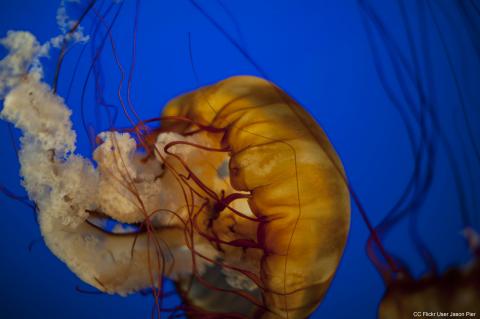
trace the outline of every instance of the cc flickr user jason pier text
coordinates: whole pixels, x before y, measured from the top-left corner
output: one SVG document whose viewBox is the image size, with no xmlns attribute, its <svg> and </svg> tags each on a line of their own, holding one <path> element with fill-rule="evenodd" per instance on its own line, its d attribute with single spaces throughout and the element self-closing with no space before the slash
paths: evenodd
<svg viewBox="0 0 480 319">
<path fill-rule="evenodd" d="M 417 312 L 413 312 L 413 317 L 416 318 L 473 318 L 477 317 L 477 313 L 475 312 L 439 312 L 441 311 L 433 312 L 419 311 Z"/>
</svg>

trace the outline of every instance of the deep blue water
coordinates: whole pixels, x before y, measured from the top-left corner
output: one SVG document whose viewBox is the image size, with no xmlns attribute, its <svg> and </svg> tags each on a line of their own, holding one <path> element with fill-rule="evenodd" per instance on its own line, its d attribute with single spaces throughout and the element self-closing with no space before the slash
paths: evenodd
<svg viewBox="0 0 480 319">
<path fill-rule="evenodd" d="M 202 8 L 264 71 L 259 71 L 220 30 L 188 0 L 170 1 L 143 0 L 138 15 L 137 55 L 132 87 L 132 97 L 137 110 L 143 118 L 157 117 L 166 101 L 181 93 L 235 74 L 250 74 L 266 76 L 298 100 L 318 120 L 342 159 L 350 182 L 373 223 L 379 223 L 400 197 L 413 173 L 417 157 L 411 150 L 424 142 L 433 149 L 418 162 L 417 187 L 407 201 L 415 204 L 384 238 L 387 249 L 409 265 L 414 275 L 419 276 L 427 270 L 414 245 L 423 241 L 440 269 L 466 262 L 469 256 L 461 231 L 466 224 L 480 228 L 479 207 L 480 176 L 478 152 L 480 132 L 480 2 L 444 0 L 432 1 L 355 1 L 351 0 L 271 1 L 197 1 Z M 0 194 L 0 318 L 148 318 L 153 299 L 139 295 L 124 297 L 86 294 L 77 291 L 76 286 L 92 291 L 55 258 L 40 240 L 40 234 L 31 209 Z M 384 290 L 382 279 L 366 256 L 365 245 L 369 232 L 353 202 L 351 230 L 345 252 L 336 276 L 326 297 L 312 318 L 375 318 L 378 304 Z M 2 0 L 0 4 L 0 37 L 11 29 L 32 31 L 42 43 L 58 33 L 55 18 L 58 1 Z M 72 109 L 74 124 L 79 133 L 79 152 L 90 157 L 88 137 L 81 123 L 80 105 L 82 88 L 93 53 L 88 47 L 79 63 L 78 71 L 73 73 L 83 47 L 77 45 L 66 56 L 59 79 L 59 94 L 66 98 L 72 76 L 74 80 L 67 102 Z M 0 183 L 17 194 L 23 194 L 19 181 L 17 159 L 10 139 L 7 123 L 0 124 L 1 148 Z M 131 64 L 132 31 L 135 14 L 135 1 L 127 0 L 112 31 L 120 58 L 127 69 Z M 108 43 L 101 61 L 106 100 L 113 101 L 119 77 Z M 96 130 L 104 129 L 108 123 L 96 121 L 93 93 L 86 94 L 84 118 Z M 45 60 L 47 81 L 52 83 L 58 51 L 53 51 L 50 60 Z M 414 237 L 407 224 L 414 215 L 418 218 L 414 223 L 422 240 Z M 82 5 L 69 6 L 72 17 L 80 16 Z M 419 120 L 424 115 L 426 138 L 422 139 Z M 98 2 L 98 11 L 105 12 L 109 3 Z M 93 19 L 87 16 L 84 26 L 90 32 Z M 119 116 L 117 126 L 126 125 L 126 121 Z M 110 22 L 118 4 L 105 19 Z M 94 87 L 90 81 L 86 89 L 92 93 Z M 412 127 L 413 138 L 409 138 L 407 127 Z M 422 190 L 422 181 L 428 186 Z"/>
</svg>

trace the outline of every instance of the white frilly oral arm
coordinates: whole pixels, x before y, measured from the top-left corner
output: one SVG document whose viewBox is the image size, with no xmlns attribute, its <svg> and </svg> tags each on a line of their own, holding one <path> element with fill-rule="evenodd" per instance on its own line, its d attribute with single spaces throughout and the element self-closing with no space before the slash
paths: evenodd
<svg viewBox="0 0 480 319">
<path fill-rule="evenodd" d="M 69 109 L 65 106 L 62 99 L 51 93 L 49 86 L 27 77 L 18 84 L 6 97 L 1 115 L 3 119 L 11 122 L 22 131 L 21 148 L 19 153 L 23 183 L 30 197 L 38 206 L 38 217 L 42 234 L 47 245 L 56 256 L 67 264 L 70 269 L 86 282 L 105 292 L 124 294 L 151 286 L 153 281 L 158 281 L 159 272 L 168 274 L 172 267 L 174 258 L 177 262 L 183 258 L 175 258 L 169 253 L 179 247 L 177 252 L 186 256 L 183 247 L 183 232 L 177 229 L 167 228 L 152 235 L 148 238 L 146 233 L 138 235 L 114 235 L 106 233 L 88 223 L 88 211 L 98 207 L 99 175 L 89 160 L 75 154 L 76 135 L 72 128 Z M 156 237 L 161 251 L 155 250 L 153 237 Z"/>
</svg>

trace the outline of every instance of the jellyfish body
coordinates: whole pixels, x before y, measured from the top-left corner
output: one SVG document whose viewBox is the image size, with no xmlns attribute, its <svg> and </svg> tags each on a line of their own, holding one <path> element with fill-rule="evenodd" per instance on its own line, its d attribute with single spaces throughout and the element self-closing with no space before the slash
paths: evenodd
<svg viewBox="0 0 480 319">
<path fill-rule="evenodd" d="M 450 314 L 454 313 L 458 316 L 475 316 L 472 314 L 480 312 L 480 305 L 478 301 L 480 300 L 480 263 L 478 258 L 467 265 L 460 267 L 455 267 L 451 268 L 441 275 L 427 275 L 419 279 L 412 279 L 410 278 L 400 279 L 388 286 L 386 291 L 379 306 L 378 315 L 380 319 L 398 319 L 411 318 L 413 313 L 419 312 L 423 315 L 424 312 L 432 313 L 436 314 L 440 312 Z"/>
<path fill-rule="evenodd" d="M 272 83 L 256 77 L 243 76 L 231 78 L 174 99 L 165 107 L 159 128 L 144 134 L 137 133 L 137 141 L 128 133 L 106 132 L 99 135 L 100 144 L 94 152 L 97 168 L 75 153 L 75 135 L 69 119 L 70 113 L 58 96 L 53 95 L 45 85 L 27 78 L 7 96 L 2 116 L 22 129 L 21 171 L 28 194 L 38 205 L 40 227 L 47 246 L 83 280 L 104 292 L 126 294 L 148 287 L 162 287 L 162 275 L 174 279 L 187 307 L 182 309 L 191 317 L 306 318 L 318 306 L 326 292 L 341 258 L 349 228 L 349 194 L 341 162 L 323 131 L 302 107 Z M 101 226 L 105 217 L 124 223 L 136 224 L 137 229 L 131 231 L 120 228 L 107 231 Z"/>
<path fill-rule="evenodd" d="M 480 254 L 479 235 L 473 228 L 467 228 L 463 232 L 472 254 L 471 260 L 466 264 L 458 266 L 451 266 L 444 272 L 440 274 L 435 271 L 427 273 L 418 279 L 412 276 L 406 268 L 394 279 L 389 281 L 385 292 L 379 304 L 378 315 L 379 319 L 396 319 L 411 318 L 412 314 L 417 314 L 421 316 L 428 316 L 446 314 L 441 316 L 462 317 L 471 317 L 480 311 L 480 271 Z"/>
<path fill-rule="evenodd" d="M 473 230 L 478 229 L 477 218 L 477 186 L 478 142 L 473 132 L 478 126 L 472 115 L 478 102 L 476 97 L 465 94 L 471 84 L 476 82 L 476 77 L 469 77 L 458 65 L 467 59 L 478 62 L 478 52 L 472 29 L 474 22 L 478 21 L 474 2 L 442 3 L 433 1 L 415 2 L 397 2 L 388 18 L 374 1 L 358 1 L 370 49 L 375 59 L 375 68 L 381 83 L 381 88 L 388 96 L 392 106 L 398 111 L 406 130 L 412 154 L 413 166 L 409 180 L 405 184 L 401 195 L 381 221 L 373 230 L 367 244 L 367 253 L 384 280 L 386 290 L 379 304 L 378 317 L 391 319 L 436 316 L 469 316 L 468 312 L 479 312 L 479 278 L 478 239 L 470 246 L 472 253 L 470 263 L 466 265 L 456 262 L 449 261 L 450 268 L 443 271 L 439 257 L 447 256 L 461 256 L 464 246 L 456 246 L 453 242 L 461 230 L 454 227 L 457 217 L 465 234 L 471 238 L 479 238 Z M 412 240 L 414 251 L 421 257 L 424 276 L 415 276 L 419 270 L 413 260 L 394 254 L 388 258 L 378 255 L 379 251 L 389 251 L 380 243 L 388 236 L 402 230 L 400 242 Z M 443 187 L 441 192 L 434 195 L 444 172 L 452 173 L 448 176 L 450 191 Z M 461 123 L 449 113 L 451 104 L 455 113 L 462 114 Z M 433 247 L 441 247 L 443 256 L 435 256 Z M 433 199 L 440 207 L 432 209 L 427 203 Z M 445 91 L 439 88 L 452 78 L 454 85 L 447 84 Z M 433 246 L 425 239 L 430 231 Z M 454 208 L 446 208 L 448 202 L 456 202 Z M 408 228 L 402 228 L 401 223 L 408 220 Z M 439 240 L 448 238 L 449 246 Z M 455 102 L 445 102 L 453 95 Z M 448 249 L 452 249 L 453 254 L 447 254 Z M 420 227 L 422 217 L 425 224 Z M 429 211 L 435 214 L 428 216 Z"/>
<path fill-rule="evenodd" d="M 285 317 L 288 311 L 289 318 L 304 318 L 314 310 L 324 295 L 340 260 L 349 227 L 349 194 L 345 183 L 340 161 L 322 130 L 302 108 L 282 91 L 267 81 L 252 77 L 235 77 L 176 99 L 167 105 L 164 111 L 165 116 L 184 116 L 204 125 L 227 128 L 219 141 L 221 147 L 230 149 L 229 168 L 230 183 L 235 190 L 249 193 L 248 206 L 258 222 L 246 221 L 228 211 L 221 212 L 222 217 L 213 228 L 235 240 L 248 239 L 252 244 L 252 248 L 239 248 L 245 251 L 241 259 L 248 263 L 255 262 L 253 270 L 262 286 L 261 293 L 267 309 L 274 311 L 265 315 Z M 239 247 L 226 247 L 223 257 L 227 262 L 238 257 Z M 240 231 L 229 232 L 227 221 L 233 217 Z M 214 309 L 221 300 L 209 300 L 205 307 Z M 253 224 L 247 232 L 241 233 L 244 223 Z M 202 305 L 202 301 L 197 299 L 197 304 Z"/>
</svg>

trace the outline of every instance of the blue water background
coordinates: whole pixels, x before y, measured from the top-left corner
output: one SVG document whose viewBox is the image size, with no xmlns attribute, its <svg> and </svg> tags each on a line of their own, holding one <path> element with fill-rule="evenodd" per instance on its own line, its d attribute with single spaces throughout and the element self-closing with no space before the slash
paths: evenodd
<svg viewBox="0 0 480 319">
<path fill-rule="evenodd" d="M 385 48 L 386 40 L 378 34 L 379 25 L 371 36 L 380 48 L 377 56 L 373 55 L 364 23 L 368 18 L 357 1 L 343 0 L 303 1 L 225 1 L 222 7 L 218 1 L 200 1 L 201 6 L 249 53 L 270 79 L 298 100 L 323 127 L 344 163 L 348 177 L 374 224 L 379 222 L 399 197 L 412 172 L 414 160 L 404 124 L 383 87 L 386 82 L 396 95 L 403 97 L 398 74 Z M 458 1 L 430 1 L 446 45 L 442 44 L 430 14 L 420 15 L 415 1 L 405 1 L 407 14 L 413 30 L 414 43 L 409 44 L 398 1 L 369 1 L 398 47 L 395 51 L 404 54 L 409 64 L 413 65 L 410 48 L 414 47 L 420 54 L 426 50 L 423 45 L 428 38 L 429 62 L 433 65 L 429 82 L 422 60 L 419 81 L 430 85 L 441 127 L 450 140 L 462 178 L 470 216 L 478 218 L 479 167 L 469 141 L 459 96 L 451 70 L 455 70 L 475 139 L 479 138 L 480 66 L 478 51 L 480 43 L 480 14 L 467 2 L 470 20 L 461 14 Z M 137 56 L 132 95 L 136 109 L 143 118 L 157 117 L 167 101 L 179 94 L 236 74 L 260 75 L 231 42 L 188 1 L 150 1 L 142 1 L 139 15 Z M 87 294 L 76 291 L 78 285 L 89 291 L 94 290 L 84 284 L 39 241 L 29 248 L 32 242 L 41 239 L 32 210 L 0 194 L 0 318 L 149 318 L 153 299 L 136 294 L 129 297 Z M 384 291 L 384 283 L 366 256 L 365 243 L 369 233 L 356 206 L 352 204 L 351 230 L 343 259 L 328 294 L 312 318 L 375 318 L 378 304 Z M 433 182 L 421 208 L 417 226 L 422 237 L 440 269 L 466 262 L 470 257 L 460 233 L 463 227 L 451 168 L 448 163 L 445 149 L 439 146 L 435 157 Z M 58 33 L 55 18 L 58 1 L 4 0 L 0 2 L 0 37 L 11 29 L 32 31 L 42 43 Z M 396 225 L 385 241 L 386 247 L 409 265 L 416 276 L 420 276 L 426 269 L 413 244 L 405 220 Z M 0 124 L 0 183 L 16 193 L 23 194 L 18 173 L 19 168 L 6 123 Z M 87 136 L 81 124 L 80 93 L 91 56 L 90 50 L 86 50 L 67 101 L 73 112 L 74 127 L 79 131 L 78 150 L 87 157 L 91 155 Z M 127 69 L 130 65 L 134 2 L 127 0 L 113 32 L 121 61 Z M 102 62 L 106 95 L 113 103 L 119 77 L 108 45 Z M 81 47 L 77 45 L 66 58 L 59 81 L 59 93 L 65 97 Z M 97 123 L 93 108 L 93 94 L 86 95 L 86 119 L 95 127 L 105 129 L 106 122 Z M 51 83 L 58 51 L 53 51 L 50 60 L 45 60 L 47 81 Z M 406 88 L 413 100 L 418 101 L 414 85 L 407 81 Z M 189 52 L 189 33 L 194 67 L 198 75 L 195 79 Z M 426 18 L 427 31 L 422 34 L 419 22 Z M 72 17 L 80 15 L 80 7 L 72 6 Z M 380 79 L 376 64 L 380 67 L 386 78 Z M 119 118 L 118 126 L 127 125 L 125 118 Z M 85 30 L 89 31 L 91 19 L 86 19 Z M 448 63 L 445 46 L 453 64 Z M 87 90 L 93 91 L 91 82 Z M 468 183 L 469 176 L 475 183 Z"/>
</svg>

